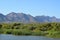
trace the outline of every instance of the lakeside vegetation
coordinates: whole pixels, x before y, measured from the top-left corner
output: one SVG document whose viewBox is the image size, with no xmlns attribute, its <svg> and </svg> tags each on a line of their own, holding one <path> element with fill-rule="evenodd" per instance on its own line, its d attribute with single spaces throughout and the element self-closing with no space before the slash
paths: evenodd
<svg viewBox="0 0 60 40">
<path fill-rule="evenodd" d="M 60 23 L 30 23 L 26 24 L 20 23 L 0 23 L 0 34 L 7 34 L 20 35 L 26 35 L 39 36 L 46 36 L 56 38 L 60 38 Z"/>
</svg>

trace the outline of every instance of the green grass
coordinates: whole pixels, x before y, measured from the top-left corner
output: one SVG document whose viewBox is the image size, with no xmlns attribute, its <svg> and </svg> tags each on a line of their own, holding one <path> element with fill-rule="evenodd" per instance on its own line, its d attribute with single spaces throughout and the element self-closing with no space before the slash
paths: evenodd
<svg viewBox="0 0 60 40">
<path fill-rule="evenodd" d="M 28 24 L 18 23 L 9 23 L 11 24 L 5 23 L 1 23 L 0 26 L 0 34 L 6 34 L 19 35 L 24 35 L 28 36 L 26 35 L 39 36 L 45 36 L 55 38 L 60 38 L 60 23 L 32 23 Z"/>
</svg>

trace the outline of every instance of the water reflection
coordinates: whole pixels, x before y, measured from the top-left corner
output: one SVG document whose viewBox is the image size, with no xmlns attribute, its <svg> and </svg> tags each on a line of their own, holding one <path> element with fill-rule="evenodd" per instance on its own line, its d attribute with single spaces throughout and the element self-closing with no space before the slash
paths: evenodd
<svg viewBox="0 0 60 40">
<path fill-rule="evenodd" d="M 60 40 L 60 39 L 49 38 L 40 36 L 18 36 L 8 35 L 0 34 L 0 40 Z"/>
</svg>

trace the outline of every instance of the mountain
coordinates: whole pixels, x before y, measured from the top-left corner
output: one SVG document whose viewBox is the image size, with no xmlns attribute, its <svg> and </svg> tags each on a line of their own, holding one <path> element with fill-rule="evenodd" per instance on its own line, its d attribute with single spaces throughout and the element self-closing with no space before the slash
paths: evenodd
<svg viewBox="0 0 60 40">
<path fill-rule="evenodd" d="M 4 22 L 8 20 L 7 19 L 6 16 L 0 13 L 0 22 Z"/>
<path fill-rule="evenodd" d="M 36 22 L 60 22 L 60 19 L 53 16 L 54 17 L 46 16 L 36 16 L 34 17 L 28 14 L 20 13 L 19 13 L 12 12 L 6 15 L 2 15 L 4 14 L 0 13 L 0 22 L 21 22 L 25 23 Z"/>
<path fill-rule="evenodd" d="M 34 18 L 38 21 L 36 22 L 60 22 L 60 19 L 57 18 L 53 16 L 54 17 L 44 16 L 37 16 Z"/>
<path fill-rule="evenodd" d="M 22 13 L 16 13 L 12 12 L 6 15 L 6 16 L 9 22 L 34 22 L 35 20 L 33 16 Z"/>
</svg>

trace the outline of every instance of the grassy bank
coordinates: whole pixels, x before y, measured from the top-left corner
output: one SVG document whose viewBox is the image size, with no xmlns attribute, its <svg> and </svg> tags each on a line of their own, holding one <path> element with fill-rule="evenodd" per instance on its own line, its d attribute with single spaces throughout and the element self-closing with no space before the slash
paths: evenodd
<svg viewBox="0 0 60 40">
<path fill-rule="evenodd" d="M 39 36 L 45 36 L 57 38 L 60 38 L 60 23 L 31 23 L 27 24 L 19 23 L 1 23 L 0 26 L 0 34 L 7 34 L 20 35 L 26 35 Z"/>
</svg>

